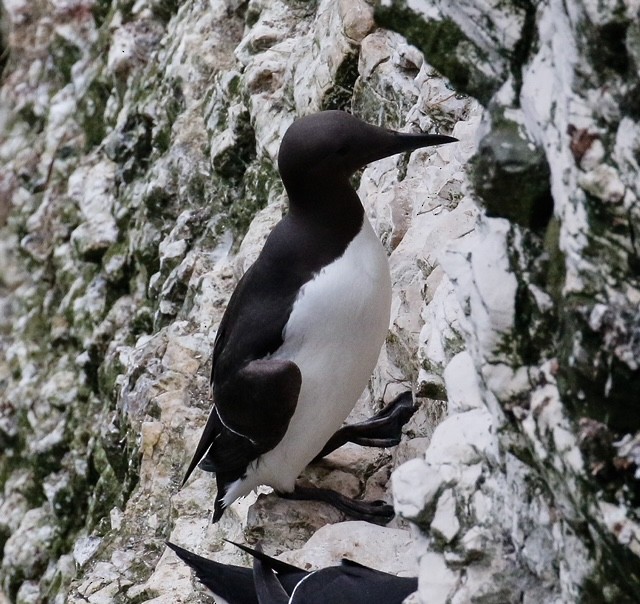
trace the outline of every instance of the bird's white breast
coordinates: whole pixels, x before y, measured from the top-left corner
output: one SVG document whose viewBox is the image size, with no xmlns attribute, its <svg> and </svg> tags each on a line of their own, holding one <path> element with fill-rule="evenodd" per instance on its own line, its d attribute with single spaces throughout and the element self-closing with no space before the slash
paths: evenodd
<svg viewBox="0 0 640 604">
<path fill-rule="evenodd" d="M 248 470 L 246 479 L 231 486 L 224 500 L 230 502 L 261 484 L 267 484 L 279 490 L 290 492 L 298 475 L 319 452 L 349 414 L 366 385 L 375 366 L 388 329 L 391 298 L 391 284 L 387 257 L 381 243 L 365 217 L 360 231 L 340 257 L 323 269 L 300 290 L 285 328 L 283 345 L 274 353 L 273 358 L 290 359 L 298 365 L 302 374 L 302 385 L 296 409 L 284 438 L 276 447 L 259 458 Z"/>
</svg>

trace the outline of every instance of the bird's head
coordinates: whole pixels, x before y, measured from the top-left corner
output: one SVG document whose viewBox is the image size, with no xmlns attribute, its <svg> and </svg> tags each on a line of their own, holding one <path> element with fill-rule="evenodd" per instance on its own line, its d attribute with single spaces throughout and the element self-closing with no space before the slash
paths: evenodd
<svg viewBox="0 0 640 604">
<path fill-rule="evenodd" d="M 455 138 L 443 135 L 416 133 L 401 133 L 368 124 L 346 112 L 332 110 L 309 115 L 296 120 L 285 133 L 279 150 L 278 167 L 286 188 L 295 187 L 302 183 L 320 183 L 324 181 L 346 180 L 359 169 L 371 162 L 391 155 L 424 147 L 454 142 Z"/>
</svg>

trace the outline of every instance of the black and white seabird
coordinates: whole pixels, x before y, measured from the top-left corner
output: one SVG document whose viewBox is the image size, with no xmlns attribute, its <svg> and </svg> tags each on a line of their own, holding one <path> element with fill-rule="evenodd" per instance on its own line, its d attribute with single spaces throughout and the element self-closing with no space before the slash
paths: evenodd
<svg viewBox="0 0 640 604">
<path fill-rule="evenodd" d="M 400 577 L 370 568 L 343 558 L 341 565 L 309 572 L 271 557 L 259 550 L 238 544 L 234 544 L 254 557 L 253 569 L 223 564 L 204 558 L 171 543 L 166 543 L 176 554 L 194 570 L 199 581 L 214 593 L 217 602 L 228 604 L 400 604 L 409 595 L 417 590 L 417 578 Z"/>
<path fill-rule="evenodd" d="M 295 486 L 298 475 L 315 457 L 329 452 L 347 440 L 369 444 L 398 442 L 399 435 L 389 440 L 390 424 L 401 427 L 414 409 L 406 395 L 369 422 L 354 426 L 356 439 L 336 433 L 362 393 L 373 370 L 387 332 L 390 315 L 391 283 L 387 257 L 349 180 L 356 171 L 371 162 L 398 153 L 456 141 L 450 136 L 416 133 L 400 133 L 370 125 L 343 111 L 326 111 L 296 120 L 285 133 L 279 151 L 278 168 L 289 199 L 289 211 L 268 236 L 260 255 L 238 283 L 219 326 L 214 344 L 211 380 L 214 405 L 182 484 L 201 461 L 201 468 L 216 473 L 217 491 L 213 521 L 217 521 L 227 506 L 260 485 L 268 485 L 287 498 L 325 500 L 356 518 L 386 522 L 394 515 L 391 506 L 352 500 L 330 490 Z"/>
</svg>

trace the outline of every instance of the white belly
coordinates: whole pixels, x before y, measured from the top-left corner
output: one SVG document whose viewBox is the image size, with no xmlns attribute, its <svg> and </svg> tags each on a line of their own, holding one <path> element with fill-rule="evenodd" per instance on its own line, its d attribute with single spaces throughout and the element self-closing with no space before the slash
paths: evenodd
<svg viewBox="0 0 640 604">
<path fill-rule="evenodd" d="M 233 484 L 224 499 L 227 504 L 263 483 L 283 492 L 292 490 L 297 476 L 320 451 L 350 413 L 369 380 L 388 330 L 391 298 L 391 284 L 387 257 L 378 238 L 365 216 L 362 229 L 347 248 L 343 255 L 325 268 L 311 281 L 305 285 L 295 302 L 284 333 L 284 343 L 272 358 L 290 359 L 298 365 L 302 374 L 302 385 L 296 409 L 284 438 L 274 449 L 266 453 L 249 467 L 246 478 Z"/>
</svg>

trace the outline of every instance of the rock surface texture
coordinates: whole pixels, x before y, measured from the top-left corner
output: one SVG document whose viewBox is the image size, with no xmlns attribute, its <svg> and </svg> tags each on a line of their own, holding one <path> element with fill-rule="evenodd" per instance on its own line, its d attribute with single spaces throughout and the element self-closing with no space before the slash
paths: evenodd
<svg viewBox="0 0 640 604">
<path fill-rule="evenodd" d="M 368 2 L 364 0 L 2 0 L 0 121 L 0 602 L 71 604 L 213 602 L 163 542 L 167 539 L 222 562 L 248 563 L 225 539 L 263 543 L 265 550 L 307 567 L 333 565 L 342 555 L 386 571 L 419 576 L 419 592 L 408 600 L 427 604 L 640 602 L 640 177 L 640 4 L 635 0 L 419 0 Z M 390 256 L 394 293 L 390 331 L 375 374 L 352 416 L 362 420 L 403 389 L 412 388 L 421 406 L 395 451 L 346 447 L 308 470 L 308 479 L 354 495 L 393 500 L 398 516 L 388 528 L 352 522 L 322 503 L 283 501 L 265 491 L 234 504 L 218 525 L 210 525 L 214 480 L 199 470 L 183 489 L 178 488 L 209 410 L 208 375 L 213 338 L 232 289 L 287 206 L 275 166 L 279 140 L 295 117 L 328 108 L 347 109 L 373 124 L 454 135 L 460 143 L 381 160 L 363 171 L 358 187 L 367 212 Z"/>
</svg>

